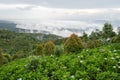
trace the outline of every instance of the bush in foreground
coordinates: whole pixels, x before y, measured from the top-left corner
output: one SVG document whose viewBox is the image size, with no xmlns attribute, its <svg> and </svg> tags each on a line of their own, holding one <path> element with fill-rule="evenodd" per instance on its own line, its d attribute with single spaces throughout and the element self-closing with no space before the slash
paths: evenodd
<svg viewBox="0 0 120 80">
<path fill-rule="evenodd" d="M 53 56 L 32 56 L 13 61 L 8 64 L 4 65 L 1 67 L 0 68 L 0 80 L 16 80 L 20 79 L 25 80 L 120 80 L 120 75 L 119 77 L 120 69 L 120 53 L 119 55 L 120 49 L 116 49 L 116 51 L 111 48 L 114 46 L 116 46 L 116 44 L 112 46 L 110 45 L 92 49 L 85 50 L 85 49 L 80 52 L 82 53 L 74 54 L 64 54 L 59 57 Z M 105 52 L 101 52 L 98 50 L 103 49 L 105 50 Z"/>
<path fill-rule="evenodd" d="M 38 68 L 39 64 L 39 60 L 37 59 L 32 59 L 28 65 L 27 68 L 28 71 L 34 71 Z"/>
</svg>

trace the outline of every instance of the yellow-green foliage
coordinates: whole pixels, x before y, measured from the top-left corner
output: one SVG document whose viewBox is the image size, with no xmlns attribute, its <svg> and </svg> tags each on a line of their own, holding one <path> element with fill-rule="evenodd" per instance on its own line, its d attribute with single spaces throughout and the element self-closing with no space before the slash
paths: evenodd
<svg viewBox="0 0 120 80">
<path fill-rule="evenodd" d="M 97 40 L 90 40 L 87 42 L 87 46 L 85 47 L 89 48 L 93 48 L 98 47 L 102 44 Z"/>
<path fill-rule="evenodd" d="M 45 43 L 44 47 L 44 51 L 45 55 L 49 55 L 54 54 L 55 44 L 51 41 L 49 41 Z"/>
<path fill-rule="evenodd" d="M 120 36 L 114 36 L 111 40 L 112 43 L 116 43 L 120 42 Z"/>
<path fill-rule="evenodd" d="M 22 58 L 26 55 L 22 52 L 24 51 L 19 51 L 17 52 L 13 55 L 12 60 L 19 58 Z"/>
<path fill-rule="evenodd" d="M 3 53 L 3 57 L 5 57 L 8 61 L 9 63 L 11 60 L 11 56 L 9 54 L 5 53 L 4 55 Z"/>
<path fill-rule="evenodd" d="M 64 48 L 66 52 L 78 52 L 82 50 L 84 48 L 83 43 L 81 39 L 82 38 L 79 38 L 76 34 L 72 34 L 66 41 L 64 45 Z"/>
<path fill-rule="evenodd" d="M 3 63 L 3 60 L 2 49 L 0 47 L 0 67 Z"/>
<path fill-rule="evenodd" d="M 42 44 L 38 44 L 36 48 L 35 56 L 36 55 L 43 55 L 43 45 Z"/>
</svg>

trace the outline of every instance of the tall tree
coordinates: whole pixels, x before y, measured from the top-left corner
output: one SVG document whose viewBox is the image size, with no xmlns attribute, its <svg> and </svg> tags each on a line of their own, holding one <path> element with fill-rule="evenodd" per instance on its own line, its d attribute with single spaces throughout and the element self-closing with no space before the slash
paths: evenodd
<svg viewBox="0 0 120 80">
<path fill-rule="evenodd" d="M 83 41 L 86 41 L 84 42 L 88 41 L 88 36 L 84 31 L 83 33 L 83 37 L 82 35 Z"/>
<path fill-rule="evenodd" d="M 120 36 L 120 27 L 118 27 L 118 36 Z"/>
<path fill-rule="evenodd" d="M 103 34 L 105 38 L 110 38 L 114 36 L 115 36 L 115 32 L 113 30 L 113 26 L 109 23 L 105 23 L 103 29 Z"/>
<path fill-rule="evenodd" d="M 92 31 L 90 35 L 89 36 L 90 39 L 95 40 L 99 38 L 97 37 L 99 37 L 97 32 Z"/>
</svg>

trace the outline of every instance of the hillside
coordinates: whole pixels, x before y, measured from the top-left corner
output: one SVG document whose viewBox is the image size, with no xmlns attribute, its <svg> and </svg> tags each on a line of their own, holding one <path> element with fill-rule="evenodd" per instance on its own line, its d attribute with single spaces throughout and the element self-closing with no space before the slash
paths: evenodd
<svg viewBox="0 0 120 80">
<path fill-rule="evenodd" d="M 43 43 L 50 40 L 52 41 L 56 41 L 58 39 L 62 38 L 62 37 L 51 34 L 47 35 L 48 34 L 36 33 L 18 33 L 6 30 L 0 30 L 0 46 L 3 50 L 3 52 L 6 52 L 12 54 L 19 50 L 23 50 L 24 51 L 29 52 L 33 45 L 39 43 Z"/>
<path fill-rule="evenodd" d="M 111 44 L 106 46 L 102 46 L 97 48 L 91 49 L 85 49 L 80 53 L 75 54 L 75 53 L 68 54 L 64 54 L 59 57 L 54 56 L 56 55 L 46 56 L 30 56 L 26 58 L 20 59 L 15 60 L 11 62 L 0 67 L 0 80 L 40 80 L 38 79 L 45 80 L 120 80 L 120 43 L 116 43 L 118 44 Z"/>
</svg>

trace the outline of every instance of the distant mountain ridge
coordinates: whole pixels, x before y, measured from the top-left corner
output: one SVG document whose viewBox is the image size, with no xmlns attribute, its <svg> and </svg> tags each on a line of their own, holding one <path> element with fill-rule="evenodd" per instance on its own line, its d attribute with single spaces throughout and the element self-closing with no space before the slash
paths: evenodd
<svg viewBox="0 0 120 80">
<path fill-rule="evenodd" d="M 6 20 L 0 20 L 0 23 L 14 23 L 12 21 Z"/>
<path fill-rule="evenodd" d="M 82 35 L 84 31 L 89 34 L 96 29 L 97 29 L 101 30 L 103 26 L 104 23 L 107 22 L 111 23 L 113 26 L 115 30 L 113 31 L 117 31 L 117 27 L 119 27 L 120 20 L 110 20 L 112 21 L 105 20 L 101 20 L 97 19 L 99 20 L 92 20 L 84 21 L 86 20 L 81 21 L 69 20 L 57 20 L 45 21 L 41 20 L 43 21 L 27 20 L 29 21 L 25 20 L 16 20 L 10 21 L 0 20 L 0 29 L 3 29 L 17 32 L 22 33 L 39 33 L 48 34 L 52 34 L 60 36 L 67 37 L 71 34 L 74 33 L 78 34 L 80 36 Z"/>
</svg>

